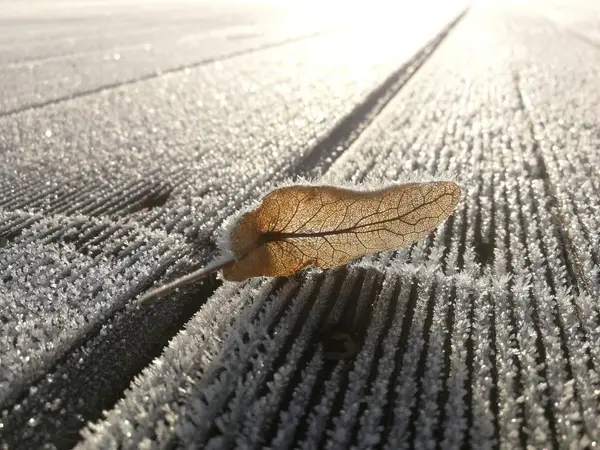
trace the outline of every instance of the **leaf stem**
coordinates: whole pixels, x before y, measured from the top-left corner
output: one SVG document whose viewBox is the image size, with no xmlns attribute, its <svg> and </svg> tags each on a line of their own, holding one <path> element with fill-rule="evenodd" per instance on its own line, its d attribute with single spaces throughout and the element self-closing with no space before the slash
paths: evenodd
<svg viewBox="0 0 600 450">
<path fill-rule="evenodd" d="M 153 299 L 171 292 L 180 287 L 188 284 L 205 277 L 223 268 L 234 261 L 234 259 L 227 259 L 225 260 L 217 260 L 200 269 L 191 272 L 157 288 L 151 290 L 138 299 L 138 303 L 144 306 L 148 306 L 148 302 Z"/>
</svg>

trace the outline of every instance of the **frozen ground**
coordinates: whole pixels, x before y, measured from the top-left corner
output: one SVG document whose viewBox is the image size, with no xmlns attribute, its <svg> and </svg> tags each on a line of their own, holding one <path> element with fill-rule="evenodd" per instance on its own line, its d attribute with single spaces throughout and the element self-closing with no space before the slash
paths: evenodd
<svg viewBox="0 0 600 450">
<path fill-rule="evenodd" d="M 600 235 L 600 7 L 594 1 L 487 1 L 468 6 L 458 1 L 387 7 L 384 1 L 349 7 L 344 3 L 223 2 L 5 1 L 0 1 L 0 374 L 0 448 L 388 448 L 589 448 L 600 443 Z M 325 176 L 329 181 L 390 183 L 416 176 L 456 173 L 464 194 L 455 214 L 429 238 L 409 248 L 368 257 L 339 270 L 306 272 L 289 279 L 257 279 L 242 283 L 224 283 L 213 278 L 166 297 L 150 309 L 139 309 L 134 299 L 153 285 L 202 265 L 215 256 L 215 239 L 222 222 L 284 178 Z"/>
</svg>

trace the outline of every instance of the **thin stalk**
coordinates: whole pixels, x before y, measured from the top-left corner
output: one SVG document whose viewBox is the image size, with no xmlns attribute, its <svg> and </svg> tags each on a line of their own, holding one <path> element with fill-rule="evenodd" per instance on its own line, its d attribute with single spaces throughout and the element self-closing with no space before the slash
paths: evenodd
<svg viewBox="0 0 600 450">
<path fill-rule="evenodd" d="M 157 288 L 151 290 L 139 298 L 138 301 L 139 305 L 147 306 L 149 301 L 158 297 L 162 296 L 175 290 L 180 287 L 201 279 L 223 268 L 234 261 L 234 259 L 228 259 L 226 260 L 217 260 L 202 268 L 185 275 Z"/>
</svg>

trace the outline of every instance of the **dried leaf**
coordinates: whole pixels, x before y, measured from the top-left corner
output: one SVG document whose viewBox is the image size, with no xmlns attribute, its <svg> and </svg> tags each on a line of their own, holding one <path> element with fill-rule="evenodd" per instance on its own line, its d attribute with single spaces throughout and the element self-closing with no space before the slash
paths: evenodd
<svg viewBox="0 0 600 450">
<path fill-rule="evenodd" d="M 223 277 L 227 280 L 238 281 L 257 276 L 289 276 L 311 265 L 323 268 L 337 267 L 364 255 L 399 248 L 413 243 L 426 235 L 451 214 L 460 197 L 460 187 L 450 180 L 399 185 L 375 191 L 359 191 L 328 186 L 291 186 L 277 189 L 268 194 L 256 209 L 243 215 L 234 227 L 230 237 L 230 248 L 236 260 L 223 267 Z"/>
<path fill-rule="evenodd" d="M 425 236 L 451 214 L 460 198 L 460 187 L 453 181 L 434 181 L 391 186 L 377 191 L 361 191 L 328 186 L 316 186 L 296 185 L 277 189 L 268 194 L 257 208 L 244 214 L 233 226 L 228 242 L 233 259 L 216 261 L 204 268 L 177 279 L 142 296 L 139 301 L 143 303 L 221 269 L 225 280 L 240 281 L 251 277 L 264 276 L 278 277 L 292 275 L 308 266 L 327 268 L 337 267 L 364 255 L 407 246 Z"/>
</svg>

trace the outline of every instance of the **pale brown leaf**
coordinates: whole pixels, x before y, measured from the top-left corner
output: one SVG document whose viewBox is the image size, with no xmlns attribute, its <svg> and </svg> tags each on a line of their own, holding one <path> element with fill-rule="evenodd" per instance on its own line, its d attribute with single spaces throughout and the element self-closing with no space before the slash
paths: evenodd
<svg viewBox="0 0 600 450">
<path fill-rule="evenodd" d="M 238 281 L 257 276 L 289 276 L 311 265 L 324 268 L 337 267 L 363 255 L 399 248 L 413 243 L 426 235 L 451 214 L 460 198 L 460 187 L 453 181 L 434 181 L 393 186 L 375 191 L 359 191 L 328 186 L 290 186 L 274 190 L 265 197 L 257 208 L 243 215 L 235 225 L 230 237 L 230 249 L 236 259 L 223 267 L 223 277 L 227 280 Z"/>
<path fill-rule="evenodd" d="M 296 185 L 277 189 L 266 195 L 258 207 L 242 216 L 234 223 L 228 242 L 233 258 L 216 260 L 208 266 L 188 274 L 147 293 L 140 298 L 138 302 L 147 304 L 151 300 L 221 269 L 226 280 L 238 281 L 257 276 L 268 276 L 275 277 L 292 275 L 310 265 L 325 268 L 337 267 L 363 255 L 399 248 L 410 244 L 425 236 L 451 214 L 460 198 L 460 187 L 453 181 L 435 181 L 397 185 L 374 191 L 361 191 L 328 186 L 314 186 Z"/>
</svg>

